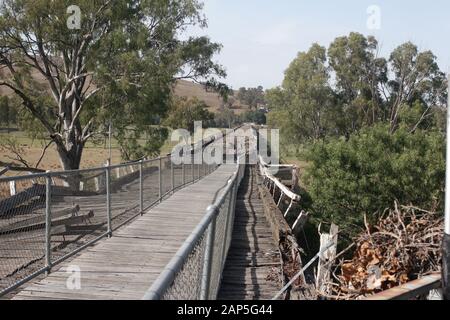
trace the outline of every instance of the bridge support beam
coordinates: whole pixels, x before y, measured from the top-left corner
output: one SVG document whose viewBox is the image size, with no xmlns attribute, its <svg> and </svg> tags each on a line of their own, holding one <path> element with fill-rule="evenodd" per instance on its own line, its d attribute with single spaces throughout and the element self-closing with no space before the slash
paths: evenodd
<svg viewBox="0 0 450 320">
<path fill-rule="evenodd" d="M 106 183 L 106 199 L 107 219 L 107 231 L 108 237 L 112 237 L 112 222 L 111 201 L 111 192 L 110 188 L 111 184 L 110 182 L 111 178 L 110 163 L 108 162 L 106 169 L 105 167 Z"/>
<path fill-rule="evenodd" d="M 51 177 L 52 176 L 48 175 L 46 177 L 46 196 L 45 219 L 45 223 L 46 221 L 45 227 L 46 243 L 45 252 L 45 256 L 47 272 L 48 274 L 50 271 L 52 266 L 51 261 L 51 186 L 52 182 Z"/>
<path fill-rule="evenodd" d="M 139 204 L 140 212 L 142 216 L 143 214 L 144 207 L 143 202 L 144 204 L 143 195 L 143 160 L 140 160 L 139 165 Z"/>
</svg>

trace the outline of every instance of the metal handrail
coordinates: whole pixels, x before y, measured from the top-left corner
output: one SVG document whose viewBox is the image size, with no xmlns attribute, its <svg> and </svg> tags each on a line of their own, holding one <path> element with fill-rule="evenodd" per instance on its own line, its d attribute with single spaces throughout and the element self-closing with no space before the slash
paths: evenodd
<svg viewBox="0 0 450 320">
<path fill-rule="evenodd" d="M 407 300 L 415 298 L 429 293 L 430 291 L 442 288 L 442 278 L 440 273 L 435 273 L 413 281 L 407 283 L 397 287 L 392 288 L 368 297 L 363 300 Z"/>
<path fill-rule="evenodd" d="M 162 191 L 161 178 L 162 160 L 171 159 L 170 155 L 153 159 L 136 161 L 115 165 L 110 165 L 103 167 L 75 170 L 61 171 L 38 173 L 23 176 L 5 177 L 0 179 L 0 183 L 11 182 L 15 182 L 23 180 L 31 180 L 40 178 L 44 178 L 46 182 L 45 191 L 45 223 L 46 227 L 45 236 L 45 267 L 17 281 L 13 284 L 0 292 L 0 297 L 12 291 L 41 274 L 46 272 L 50 272 L 53 266 L 60 263 L 78 253 L 82 250 L 91 245 L 108 236 L 112 236 L 113 231 L 134 219 L 148 209 L 185 186 L 196 182 L 212 172 L 217 168 L 217 165 L 209 165 L 200 174 L 200 164 L 198 164 L 198 176 L 194 177 L 194 169 L 195 163 L 192 164 L 192 181 L 186 182 L 185 177 L 185 164 L 182 162 L 183 177 L 183 181 L 181 185 L 175 186 L 173 164 L 171 166 L 171 176 L 172 184 L 170 190 L 164 193 Z M 65 176 L 95 172 L 101 171 L 101 175 L 106 177 L 105 187 L 107 214 L 107 231 L 78 248 L 61 257 L 54 261 L 51 260 L 51 249 L 50 245 L 51 233 L 51 203 L 52 179 Z M 139 166 L 139 204 L 132 208 L 139 208 L 139 212 L 113 228 L 112 224 L 111 205 L 111 171 L 118 168 L 123 168 L 129 166 Z M 143 164 L 158 162 L 159 180 L 159 197 L 148 206 L 144 208 L 143 201 Z M 192 153 L 207 146 L 215 141 L 219 141 L 223 136 L 218 135 L 209 137 L 196 144 L 192 144 L 190 151 Z"/>
<path fill-rule="evenodd" d="M 238 162 L 236 171 L 228 181 L 224 190 L 216 201 L 206 209 L 205 214 L 201 221 L 197 226 L 165 268 L 157 279 L 143 296 L 142 300 L 161 300 L 165 293 L 171 286 L 176 278 L 177 274 L 181 271 L 187 259 L 194 249 L 209 227 L 215 224 L 215 220 L 220 211 L 220 207 L 224 204 L 225 200 L 232 190 L 236 191 L 242 179 L 243 173 L 243 168 Z M 211 275 L 211 271 L 204 271 L 202 282 L 201 300 L 206 300 L 209 296 L 209 284 Z M 208 233 L 206 252 L 209 253 L 214 241 L 214 230 Z M 210 269 L 211 265 L 211 255 L 205 254 L 205 266 Z M 232 209 L 235 205 L 236 197 L 230 197 L 230 203 Z M 234 210 L 229 210 L 229 214 L 234 214 Z M 226 258 L 226 254 L 222 254 L 222 259 Z"/>
</svg>

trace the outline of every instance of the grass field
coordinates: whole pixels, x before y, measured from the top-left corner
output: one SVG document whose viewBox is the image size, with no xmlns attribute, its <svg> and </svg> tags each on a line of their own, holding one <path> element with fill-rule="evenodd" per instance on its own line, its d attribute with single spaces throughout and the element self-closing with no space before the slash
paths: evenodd
<svg viewBox="0 0 450 320">
<path fill-rule="evenodd" d="M 39 140 L 33 140 L 27 136 L 25 132 L 19 131 L 12 131 L 8 133 L 0 130 L 0 139 L 7 137 L 14 138 L 20 146 L 23 158 L 28 162 L 30 166 L 34 167 L 41 156 L 45 141 Z M 81 169 L 88 168 L 100 167 L 104 165 L 109 157 L 109 147 L 108 143 L 99 144 L 95 144 L 88 142 L 83 152 L 81 164 Z M 56 171 L 60 171 L 61 167 L 58 154 L 55 147 L 51 146 L 47 151 L 38 169 Z M 117 141 L 113 139 L 111 144 L 112 164 L 117 164 L 125 162 L 121 157 L 120 150 Z M 170 136 L 160 150 L 160 155 L 166 155 L 172 152 L 173 148 L 179 143 L 175 141 L 171 141 Z M 14 160 L 15 156 L 13 153 L 5 149 L 0 146 L 0 160 L 4 162 L 9 162 L 13 161 L 17 163 L 19 162 Z M 10 172 L 5 175 L 15 175 L 18 173 Z M 223 131 L 226 129 L 220 129 Z"/>
<path fill-rule="evenodd" d="M 188 98 L 195 97 L 203 101 L 210 107 L 208 111 L 217 112 L 223 105 L 223 101 L 217 93 L 213 92 L 207 92 L 202 85 L 191 82 L 182 80 L 177 82 L 174 91 L 175 95 Z M 0 133 L 0 139 L 5 136 L 12 137 L 18 142 L 23 150 L 25 160 L 32 166 L 36 164 L 42 153 L 42 148 L 46 144 L 42 141 L 30 139 L 24 132 L 17 131 L 13 131 L 6 133 L 3 129 Z M 98 145 L 88 142 L 84 151 L 81 164 L 81 168 L 88 168 L 101 166 L 106 162 L 109 157 L 109 150 L 107 144 Z M 47 170 L 61 170 L 58 154 L 54 146 L 47 150 L 45 157 L 43 159 L 39 168 Z M 112 140 L 112 163 L 115 164 L 123 162 L 121 158 L 117 142 Z M 161 155 L 165 155 L 171 152 L 172 148 L 177 144 L 169 139 L 161 149 Z M 14 156 L 12 153 L 0 148 L 0 160 L 9 163 Z M 235 113 L 241 113 L 247 110 L 247 107 L 236 106 Z M 0 88 L 0 95 L 7 95 L 12 94 L 8 90 Z M 39 75 L 35 75 L 39 79 Z"/>
<path fill-rule="evenodd" d="M 15 132 L 5 133 L 0 133 L 0 139 L 7 137 L 13 137 L 19 144 L 22 152 L 23 158 L 28 162 L 30 166 L 35 166 L 41 155 L 45 142 L 41 140 L 31 140 L 24 132 L 16 131 Z M 88 143 L 85 148 L 83 154 L 81 165 L 82 168 L 98 167 L 103 165 L 109 157 L 109 150 L 107 145 L 95 145 L 91 143 Z M 47 151 L 39 167 L 41 169 L 57 171 L 61 170 L 58 154 L 54 145 L 47 150 Z M 13 161 L 17 163 L 15 156 L 12 152 L 0 147 L 0 160 L 4 162 L 9 162 Z M 112 159 L 113 163 L 118 163 L 122 162 L 119 149 L 114 141 L 112 151 Z"/>
</svg>

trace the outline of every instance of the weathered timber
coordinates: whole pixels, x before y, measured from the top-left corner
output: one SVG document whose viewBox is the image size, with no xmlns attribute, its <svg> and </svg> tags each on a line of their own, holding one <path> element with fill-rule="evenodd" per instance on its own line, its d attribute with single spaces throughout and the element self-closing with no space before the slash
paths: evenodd
<svg viewBox="0 0 450 320">
<path fill-rule="evenodd" d="M 141 299 L 149 288 L 169 262 L 203 217 L 207 207 L 213 203 L 223 190 L 232 175 L 236 169 L 235 165 L 224 165 L 198 182 L 179 191 L 169 198 L 151 209 L 128 225 L 124 226 L 113 233 L 113 237 L 101 240 L 95 245 L 85 250 L 72 259 L 54 267 L 52 273 L 44 279 L 29 283 L 15 295 L 13 299 L 39 299 L 43 298 L 52 299 Z M 80 290 L 67 290 L 66 283 L 68 274 L 66 269 L 72 265 L 78 265 L 82 271 L 82 285 Z M 82 227 L 67 226 L 67 232 L 74 228 L 81 230 Z"/>
<path fill-rule="evenodd" d="M 277 241 L 272 236 L 271 227 L 264 214 L 264 209 L 260 201 L 254 168 L 247 166 L 245 175 L 238 192 L 232 240 L 225 267 L 218 299 L 251 299 L 255 300 L 269 299 L 282 287 L 281 274 L 281 264 Z"/>
<path fill-rule="evenodd" d="M 27 229 L 33 229 L 37 227 L 43 227 L 45 224 L 45 219 L 46 219 L 45 215 L 41 215 L 34 217 L 30 218 L 17 222 L 13 223 L 0 227 L 0 234 L 19 232 L 23 231 L 27 231 Z M 74 216 L 79 212 L 80 208 L 77 204 L 71 208 L 69 208 L 53 212 L 52 213 L 52 219 L 55 219 L 63 217 L 70 217 Z"/>
</svg>

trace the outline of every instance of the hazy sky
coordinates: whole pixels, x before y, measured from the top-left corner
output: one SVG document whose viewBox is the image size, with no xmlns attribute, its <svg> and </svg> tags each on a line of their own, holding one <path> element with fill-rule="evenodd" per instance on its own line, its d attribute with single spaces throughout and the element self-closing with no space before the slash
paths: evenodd
<svg viewBox="0 0 450 320">
<path fill-rule="evenodd" d="M 190 32 L 209 35 L 213 41 L 222 43 L 224 47 L 221 53 L 215 58 L 227 69 L 228 75 L 226 82 L 234 88 L 262 85 L 266 88 L 280 85 L 284 75 L 284 71 L 299 51 L 307 50 L 314 41 L 327 47 L 335 37 L 345 35 L 352 31 L 375 35 L 381 44 L 381 55 L 386 56 L 397 46 L 407 41 L 411 41 L 419 46 L 420 50 L 432 50 L 437 57 L 442 70 L 448 73 L 450 66 L 450 0 L 369 0 L 241 0 L 204 0 L 205 6 L 204 11 L 208 20 L 208 29 Z M 368 8 L 374 5 L 380 9 L 379 29 L 368 28 L 368 19 L 376 28 L 377 24 L 376 12 L 368 13 Z"/>
</svg>

